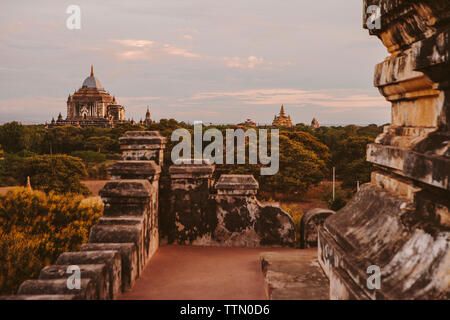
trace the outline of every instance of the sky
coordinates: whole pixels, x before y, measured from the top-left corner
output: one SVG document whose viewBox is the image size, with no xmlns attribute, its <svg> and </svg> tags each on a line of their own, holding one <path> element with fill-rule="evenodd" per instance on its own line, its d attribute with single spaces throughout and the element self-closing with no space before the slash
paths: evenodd
<svg viewBox="0 0 450 320">
<path fill-rule="evenodd" d="M 362 28 L 363 18 L 362 0 L 320 0 L 232 0 L 224 1 L 202 0 L 164 0 L 144 1 L 130 0 L 80 1 L 21 0 L 0 2 L 0 122 L 17 121 L 24 123 L 42 123 L 61 113 L 65 118 L 67 96 L 80 88 L 84 79 L 89 76 L 91 63 L 103 87 L 116 97 L 118 103 L 125 106 L 127 118 L 138 120 L 144 116 L 148 105 L 153 119 L 170 118 L 187 122 L 202 121 L 206 123 L 239 123 L 249 118 L 260 124 L 270 123 L 282 104 L 294 123 L 310 123 L 314 116 L 323 124 L 382 124 L 390 122 L 390 106 L 373 86 L 374 67 L 388 55 L 379 39 L 372 37 Z M 67 29 L 66 22 L 70 15 L 66 12 L 68 5 L 78 5 L 81 10 L 81 29 Z"/>
</svg>

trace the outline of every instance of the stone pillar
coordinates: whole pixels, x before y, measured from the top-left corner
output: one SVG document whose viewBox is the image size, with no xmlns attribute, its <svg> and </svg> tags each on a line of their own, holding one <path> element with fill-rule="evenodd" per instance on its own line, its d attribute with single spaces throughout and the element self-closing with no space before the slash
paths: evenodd
<svg viewBox="0 0 450 320">
<path fill-rule="evenodd" d="M 174 242 L 180 244 L 194 244 L 206 234 L 210 233 L 210 228 L 207 213 L 207 206 L 210 189 L 213 184 L 212 176 L 215 166 L 204 162 L 201 164 L 187 164 L 173 165 L 169 168 L 169 172 L 171 181 L 171 189 L 170 202 L 171 208 L 168 220 L 169 232 L 168 237 L 169 243 Z"/>
<path fill-rule="evenodd" d="M 429 0 L 419 1 L 397 0 L 364 0 L 364 11 L 373 4 L 381 8 L 381 29 L 371 29 L 370 33 L 377 36 L 389 50 L 390 56 L 376 66 L 374 83 L 385 98 L 392 103 L 392 122 L 367 150 L 367 160 L 377 166 L 370 183 L 362 187 L 360 191 L 347 206 L 326 220 L 324 227 L 319 232 L 319 260 L 330 281 L 331 299 L 448 299 L 450 295 L 450 230 L 450 187 L 449 183 L 450 167 L 450 102 L 449 79 L 450 71 L 449 52 L 450 4 L 449 0 Z M 367 285 L 369 265 L 381 269 L 381 288 L 375 289 Z"/>
<path fill-rule="evenodd" d="M 295 232 L 294 223 L 291 217 L 279 207 L 275 205 L 264 205 L 259 202 L 256 197 L 259 185 L 253 175 L 222 175 L 216 185 L 217 193 L 210 196 L 209 208 L 211 224 L 214 228 L 211 231 L 211 237 L 207 244 L 212 245 L 243 247 L 282 246 L 294 246 L 295 242 Z"/>
<path fill-rule="evenodd" d="M 163 151 L 166 145 L 167 139 L 163 137 L 156 131 L 127 131 L 123 137 L 119 138 L 119 142 L 123 156 L 123 160 L 153 160 L 158 165 L 162 166 L 163 162 Z"/>
<path fill-rule="evenodd" d="M 128 131 L 124 136 L 119 139 L 121 148 L 123 152 L 123 161 L 118 161 L 110 168 L 109 173 L 112 180 L 118 180 L 143 179 L 148 180 L 152 187 L 149 194 L 150 198 L 150 212 L 148 216 L 150 220 L 149 226 L 153 226 L 149 229 L 151 241 L 150 256 L 154 253 L 159 244 L 159 182 L 163 160 L 163 154 L 167 138 L 162 137 L 157 131 Z"/>
</svg>

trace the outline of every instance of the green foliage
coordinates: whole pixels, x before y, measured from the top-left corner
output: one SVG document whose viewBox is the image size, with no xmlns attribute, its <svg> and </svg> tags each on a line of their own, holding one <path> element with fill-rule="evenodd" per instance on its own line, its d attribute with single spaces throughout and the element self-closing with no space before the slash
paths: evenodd
<svg viewBox="0 0 450 320">
<path fill-rule="evenodd" d="M 74 151 L 83 149 L 85 140 L 82 133 L 83 129 L 78 127 L 68 126 L 61 127 L 55 127 L 49 130 L 47 136 L 47 140 L 51 153 L 69 154 Z"/>
<path fill-rule="evenodd" d="M 20 177 L 21 184 L 24 185 L 29 175 L 32 187 L 47 192 L 53 191 L 57 193 L 74 193 L 89 194 L 89 190 L 79 181 L 87 176 L 86 168 L 81 159 L 65 155 L 41 155 L 24 159 L 21 166 Z"/>
<path fill-rule="evenodd" d="M 301 227 L 301 221 L 304 214 L 302 210 L 296 210 L 292 208 L 285 204 L 281 206 L 284 211 L 285 211 L 291 216 L 294 222 L 295 234 L 295 243 L 296 248 L 300 248 L 301 230 L 300 225 Z M 270 201 L 273 202 L 273 201 L 274 200 Z"/>
<path fill-rule="evenodd" d="M 100 163 L 106 161 L 106 155 L 99 152 L 89 151 L 76 151 L 71 153 L 71 156 L 74 157 L 80 158 L 86 163 Z"/>
<path fill-rule="evenodd" d="M 119 149 L 119 147 L 120 149 L 117 138 L 116 140 L 110 137 L 106 136 L 93 136 L 88 138 L 84 144 L 85 148 L 85 149 L 99 152 L 113 152 Z"/>
<path fill-rule="evenodd" d="M 23 139 L 25 132 L 25 126 L 17 122 L 10 122 L 0 126 L 0 143 L 3 147 L 4 151 L 13 153 L 21 151 L 24 147 Z"/>
<path fill-rule="evenodd" d="M 335 198 L 333 201 L 332 190 L 331 188 L 327 193 L 324 194 L 323 199 L 324 200 L 328 203 L 328 207 L 332 210 L 337 211 L 344 207 L 347 203 L 345 199 L 344 191 L 339 187 L 337 187 L 335 191 Z"/>
<path fill-rule="evenodd" d="M 62 252 L 77 250 L 82 243 L 87 241 L 90 227 L 96 223 L 102 212 L 103 206 L 100 201 L 89 201 L 78 195 L 59 195 L 52 192 L 48 194 L 38 191 L 31 191 L 25 188 L 15 188 L 4 195 L 0 195 L 0 262 L 0 294 L 13 294 L 24 280 L 37 277 L 41 268 L 54 262 Z"/>
<path fill-rule="evenodd" d="M 310 185 L 325 179 L 331 179 L 331 167 L 336 167 L 337 178 L 343 181 L 343 187 L 356 187 L 356 181 L 363 183 L 368 181 L 373 167 L 365 161 L 366 144 L 373 142 L 383 128 L 372 124 L 364 127 L 352 125 L 341 127 L 322 127 L 315 130 L 308 125 L 300 123 L 291 128 L 280 128 L 280 173 L 271 177 L 261 177 L 259 173 L 261 165 L 248 165 L 248 158 L 245 165 L 217 165 L 215 176 L 225 173 L 253 173 L 261 185 L 261 191 L 286 193 L 298 199 Z M 0 160 L 0 185 L 24 184 L 24 178 L 19 169 L 25 158 L 38 154 L 63 154 L 75 156 L 83 160 L 90 179 L 104 179 L 111 160 L 120 159 L 121 152 L 118 140 L 126 131 L 145 130 L 155 130 L 168 139 L 164 155 L 163 176 L 171 165 L 171 151 L 176 142 L 170 141 L 171 133 L 178 128 L 185 128 L 193 134 L 193 126 L 173 119 L 161 119 L 159 123 L 153 123 L 148 126 L 128 123 L 121 124 L 112 129 L 104 128 L 56 127 L 48 129 L 41 125 L 24 126 L 16 122 L 8 123 L 0 126 L 0 143 L 5 151 L 4 160 Z M 224 133 L 226 129 L 237 129 L 232 125 L 217 125 L 216 128 Z M 211 128 L 206 126 L 202 130 Z"/>
<path fill-rule="evenodd" d="M 358 180 L 362 184 L 370 181 L 371 172 L 373 171 L 373 165 L 366 161 L 364 157 L 359 159 L 355 160 L 348 164 L 341 175 L 342 177 L 342 187 L 347 188 L 355 188 Z"/>
</svg>

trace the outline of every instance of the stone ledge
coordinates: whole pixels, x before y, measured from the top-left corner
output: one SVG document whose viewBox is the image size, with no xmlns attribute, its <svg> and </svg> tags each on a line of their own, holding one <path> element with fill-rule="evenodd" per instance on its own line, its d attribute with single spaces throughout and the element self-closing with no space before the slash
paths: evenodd
<svg viewBox="0 0 450 320">
<path fill-rule="evenodd" d="M 111 176 L 111 180 L 124 179 L 148 179 L 152 180 L 161 173 L 161 167 L 152 160 L 129 160 L 127 161 L 118 161 L 107 171 Z"/>
<path fill-rule="evenodd" d="M 89 279 L 81 279 L 81 289 L 69 289 L 67 286 L 67 279 L 53 279 L 51 280 L 27 280 L 21 284 L 18 291 L 18 295 L 33 295 L 40 296 L 51 295 L 55 296 L 64 295 L 74 295 L 76 299 L 91 300 L 97 299 L 98 297 L 96 290 L 96 286 L 93 280 Z"/>
<path fill-rule="evenodd" d="M 210 179 L 215 169 L 215 166 L 210 164 L 206 164 L 184 164 L 174 165 L 170 166 L 169 171 L 170 176 L 172 180 L 177 179 Z"/>
<path fill-rule="evenodd" d="M 110 279 L 109 274 L 107 268 L 105 264 L 94 264 L 92 265 L 77 265 L 80 269 L 81 275 L 80 273 L 81 279 L 91 279 L 95 282 L 97 289 L 97 295 L 96 299 L 108 300 L 110 297 Z M 43 268 L 40 273 L 39 280 L 62 279 L 67 279 L 73 274 L 68 274 L 67 271 L 69 265 L 52 265 Z"/>
<path fill-rule="evenodd" d="M 76 295 L 62 294 L 49 294 L 47 295 L 18 295 L 4 296 L 0 296 L 0 300 L 80 300 L 80 297 Z"/>
<path fill-rule="evenodd" d="M 103 198 L 109 199 L 112 198 L 150 198 L 152 193 L 153 188 L 149 181 L 143 179 L 139 180 L 129 179 L 127 180 L 114 180 L 107 182 L 103 188 L 99 191 L 99 195 Z"/>
<path fill-rule="evenodd" d="M 119 138 L 119 143 L 122 150 L 135 149 L 161 149 L 163 145 L 165 145 L 167 141 L 166 137 L 161 136 L 158 131 L 127 131 L 123 136 Z"/>
<path fill-rule="evenodd" d="M 138 259 L 138 255 L 136 245 L 133 243 L 88 243 L 81 246 L 80 251 L 96 251 L 115 250 L 119 251 L 121 255 L 122 265 L 122 291 L 126 291 L 131 289 L 136 279 L 139 275 Z"/>
<path fill-rule="evenodd" d="M 251 175 L 232 175 L 224 174 L 220 176 L 219 180 L 216 184 L 215 188 L 218 192 L 218 194 L 233 194 L 238 195 L 240 194 L 245 195 L 256 194 L 259 188 L 259 184 L 255 178 Z"/>
<path fill-rule="evenodd" d="M 261 253 L 260 258 L 263 273 L 265 277 L 265 286 L 266 294 L 269 300 L 328 300 L 329 296 L 329 284 L 328 280 L 321 269 L 317 260 L 317 249 L 302 250 L 285 252 L 269 252 Z"/>
<path fill-rule="evenodd" d="M 143 222 L 139 224 L 131 225 L 95 225 L 91 230 L 89 238 L 89 243 L 134 243 L 136 246 L 138 254 L 138 269 L 139 274 L 143 269 L 147 260 L 147 251 L 144 244 L 144 227 Z"/>
<path fill-rule="evenodd" d="M 353 199 L 340 211 L 326 220 L 324 227 L 319 230 L 319 261 L 330 280 L 331 284 L 330 298 L 335 299 L 449 299 L 450 277 L 448 269 L 450 258 L 450 232 L 443 230 L 430 234 L 423 229 L 429 229 L 428 222 L 420 220 L 412 224 L 407 221 L 419 214 L 405 198 L 398 197 L 370 184 L 363 186 Z M 368 290 L 367 285 L 368 276 L 367 268 L 373 264 L 381 269 L 381 290 Z"/>
<path fill-rule="evenodd" d="M 68 252 L 61 254 L 58 258 L 56 262 L 57 265 L 73 265 L 96 264 L 105 264 L 108 270 L 110 281 L 110 298 L 115 299 L 121 291 L 121 286 L 122 282 L 121 277 L 121 256 L 119 252 L 114 250 L 108 250 L 106 251 L 90 251 Z"/>
</svg>

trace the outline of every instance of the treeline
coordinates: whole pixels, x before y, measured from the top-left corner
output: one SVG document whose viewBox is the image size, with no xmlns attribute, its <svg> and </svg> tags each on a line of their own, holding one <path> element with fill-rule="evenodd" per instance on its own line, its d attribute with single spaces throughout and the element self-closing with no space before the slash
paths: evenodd
<svg viewBox="0 0 450 320">
<path fill-rule="evenodd" d="M 125 124 L 112 129 L 94 128 L 83 128 L 68 126 L 62 127 L 46 128 L 42 125 L 25 125 L 15 122 L 0 125 L 0 185 L 24 185 L 28 176 L 33 186 L 45 191 L 54 190 L 60 192 L 70 192 L 85 193 L 86 189 L 74 182 L 80 179 L 106 179 L 108 166 L 121 157 L 118 139 L 128 130 L 156 130 L 169 139 L 165 151 L 163 170 L 166 172 L 171 163 L 170 155 L 172 148 L 177 142 L 170 142 L 172 131 L 178 128 L 184 128 L 193 133 L 193 126 L 173 119 L 161 119 L 159 123 L 155 123 L 148 126 Z M 216 176 L 225 173 L 252 173 L 260 183 L 261 191 L 284 193 L 296 199 L 301 199 L 310 186 L 324 180 L 330 180 L 332 167 L 336 168 L 337 177 L 341 180 L 344 188 L 356 189 L 356 181 L 363 183 L 369 181 L 372 166 L 365 161 L 366 146 L 382 131 L 382 127 L 371 125 L 363 127 L 353 125 L 342 127 L 323 127 L 315 129 L 303 124 L 298 124 L 292 128 L 280 128 L 280 172 L 273 176 L 259 176 L 260 165 L 217 165 Z M 235 129 L 239 126 L 214 126 L 223 132 L 230 128 Z"/>
</svg>

